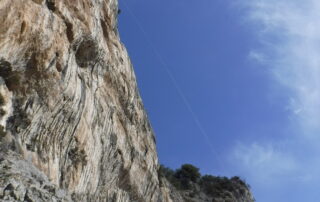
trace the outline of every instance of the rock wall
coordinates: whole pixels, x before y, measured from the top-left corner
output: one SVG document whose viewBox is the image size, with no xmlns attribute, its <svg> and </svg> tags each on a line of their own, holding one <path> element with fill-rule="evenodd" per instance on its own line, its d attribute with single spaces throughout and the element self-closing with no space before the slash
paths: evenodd
<svg viewBox="0 0 320 202">
<path fill-rule="evenodd" d="M 0 170 L 0 199 L 4 201 L 150 201 L 175 201 L 168 186 L 160 187 L 158 176 L 158 161 L 155 144 L 155 138 L 140 98 L 133 69 L 125 48 L 120 41 L 117 31 L 118 0 L 0 0 Z"/>
<path fill-rule="evenodd" d="M 154 137 L 139 95 L 133 70 L 125 48 L 120 42 L 117 32 L 117 0 L 96 0 L 90 1 L 80 0 L 56 1 L 28 0 L 0 0 L 0 74 L 2 78 L 0 91 L 5 100 L 2 108 L 5 113 L 0 119 L 6 133 L 2 148 L 10 143 L 12 148 L 43 173 L 54 186 L 72 193 L 72 197 L 79 200 L 100 199 L 113 199 L 120 201 L 139 200 L 143 198 L 148 201 L 157 199 L 159 195 L 157 172 L 158 166 Z"/>
</svg>

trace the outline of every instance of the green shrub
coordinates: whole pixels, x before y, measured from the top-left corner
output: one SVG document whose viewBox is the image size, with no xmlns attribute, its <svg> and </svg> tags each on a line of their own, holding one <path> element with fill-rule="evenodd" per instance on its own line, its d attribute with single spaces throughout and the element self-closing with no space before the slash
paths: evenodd
<svg viewBox="0 0 320 202">
<path fill-rule="evenodd" d="M 246 180 L 241 179 L 239 176 L 235 176 L 231 178 L 231 182 L 232 181 L 239 184 L 243 186 L 248 186 L 246 187 L 250 188 L 250 184 L 249 186 L 245 181 Z"/>
<path fill-rule="evenodd" d="M 181 184 L 179 180 L 175 177 L 175 171 L 170 168 L 166 167 L 163 165 L 161 165 L 158 172 L 159 177 L 164 177 L 174 186 L 178 189 L 181 189 Z"/>
<path fill-rule="evenodd" d="M 174 186 L 179 190 L 184 189 L 182 190 L 187 190 L 192 188 L 192 183 L 195 183 L 200 179 L 201 175 L 199 172 L 199 168 L 197 168 L 194 166 L 190 164 L 183 164 L 180 169 L 175 170 L 175 171 L 169 168 L 162 165 L 160 166 L 159 171 L 159 175 L 160 177 L 164 177 Z"/>
<path fill-rule="evenodd" d="M 199 168 L 196 167 L 190 164 L 183 164 L 180 169 L 176 170 L 175 174 L 173 175 L 179 180 L 180 184 L 180 187 L 183 189 L 191 189 L 192 182 L 195 183 L 197 182 L 201 175 L 199 172 Z"/>
<path fill-rule="evenodd" d="M 201 186 L 205 193 L 209 195 L 215 196 L 220 195 L 224 192 L 222 191 L 234 191 L 234 187 L 233 184 L 228 178 L 224 177 L 215 177 L 210 175 L 206 175 L 202 177 L 201 182 Z"/>
<path fill-rule="evenodd" d="M 233 177 L 230 179 L 226 177 L 218 177 L 210 175 L 206 175 L 202 176 L 201 175 L 198 168 L 190 164 L 185 164 L 175 171 L 165 166 L 161 165 L 158 171 L 159 178 L 164 177 L 175 187 L 179 190 L 185 190 L 196 191 L 197 184 L 203 192 L 209 196 L 213 197 L 213 199 L 223 199 L 226 201 L 232 200 L 232 196 L 239 197 L 245 193 L 247 188 L 249 188 L 245 181 L 244 181 L 237 176 Z M 191 197 L 196 195 L 192 194 L 196 192 L 189 192 L 192 193 L 190 196 Z"/>
<path fill-rule="evenodd" d="M 159 172 L 159 176 L 162 177 L 171 178 L 174 174 L 174 170 L 173 170 L 169 168 L 164 166 L 165 165 L 160 165 L 159 171 L 157 172 Z"/>
<path fill-rule="evenodd" d="M 196 182 L 201 176 L 201 174 L 199 172 L 199 168 L 196 167 L 190 164 L 185 164 L 181 166 L 181 168 L 176 171 L 175 176 L 179 179 L 185 179 L 189 181 Z"/>
<path fill-rule="evenodd" d="M 210 175 L 206 175 L 201 178 L 200 183 L 201 189 L 207 194 L 211 196 L 218 197 L 223 197 L 223 198 L 227 197 L 226 193 L 233 193 L 237 195 L 243 195 L 245 192 L 245 187 L 249 186 L 242 180 L 238 177 L 237 176 L 230 179 L 229 179 L 225 177 L 217 177 Z"/>
</svg>

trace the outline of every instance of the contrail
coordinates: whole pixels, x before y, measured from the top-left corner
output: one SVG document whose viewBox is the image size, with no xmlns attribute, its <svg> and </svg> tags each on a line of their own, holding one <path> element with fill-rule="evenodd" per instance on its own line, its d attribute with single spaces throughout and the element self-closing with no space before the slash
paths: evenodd
<svg viewBox="0 0 320 202">
<path fill-rule="evenodd" d="M 124 5 L 132 17 L 142 33 L 146 41 L 148 42 L 154 53 L 160 62 L 162 67 L 165 71 L 170 79 L 176 90 L 179 96 L 188 110 L 192 117 L 195 123 L 203 137 L 207 145 L 209 146 L 210 150 L 214 157 L 217 161 L 220 169 L 225 168 L 223 165 L 222 161 L 220 158 L 218 153 L 214 148 L 206 131 L 202 125 L 200 121 L 196 115 L 190 103 L 184 94 L 177 81 L 172 73 L 169 68 L 169 67 L 159 52 L 155 47 L 153 43 L 149 37 L 147 33 L 140 22 L 140 21 L 126 3 L 127 2 L 123 1 Z"/>
</svg>

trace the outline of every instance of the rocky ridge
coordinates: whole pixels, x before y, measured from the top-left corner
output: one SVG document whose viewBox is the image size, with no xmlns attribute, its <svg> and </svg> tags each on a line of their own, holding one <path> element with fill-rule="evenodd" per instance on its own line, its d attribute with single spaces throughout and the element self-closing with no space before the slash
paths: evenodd
<svg viewBox="0 0 320 202">
<path fill-rule="evenodd" d="M 120 41 L 117 29 L 118 0 L 0 0 L 0 181 L 0 200 L 5 201 L 145 201 L 186 201 L 180 193 L 171 188 L 170 184 L 163 178 L 161 186 L 158 174 L 159 165 L 156 151 L 155 138 L 139 94 L 133 69 L 125 47 Z M 248 198 L 238 201 L 250 201 Z"/>
</svg>

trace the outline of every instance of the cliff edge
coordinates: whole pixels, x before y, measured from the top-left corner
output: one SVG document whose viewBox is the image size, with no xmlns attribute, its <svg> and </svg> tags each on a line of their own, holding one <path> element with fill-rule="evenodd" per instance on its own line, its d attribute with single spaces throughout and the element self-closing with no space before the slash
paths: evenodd
<svg viewBox="0 0 320 202">
<path fill-rule="evenodd" d="M 0 200 L 5 201 L 151 201 L 186 201 L 180 192 L 175 190 L 166 179 L 159 177 L 159 165 L 156 151 L 155 138 L 140 97 L 131 63 L 125 48 L 120 41 L 117 30 L 118 0 L 0 0 L 0 7 Z M 251 201 L 248 198 L 240 201 Z"/>
</svg>

